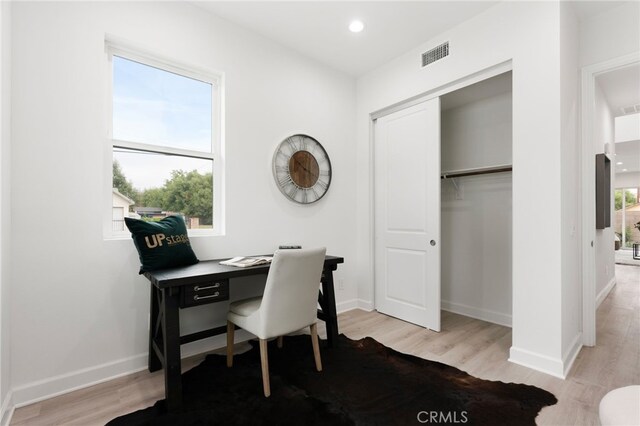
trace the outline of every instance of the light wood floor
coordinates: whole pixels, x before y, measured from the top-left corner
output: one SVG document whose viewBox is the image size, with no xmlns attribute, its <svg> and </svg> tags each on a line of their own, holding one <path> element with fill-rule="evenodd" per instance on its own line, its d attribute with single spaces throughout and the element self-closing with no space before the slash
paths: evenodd
<svg viewBox="0 0 640 426">
<path fill-rule="evenodd" d="M 582 349 L 567 380 L 562 380 L 507 362 L 511 339 L 511 329 L 447 312 L 442 313 L 442 332 L 436 333 L 378 313 L 355 310 L 339 315 L 340 331 L 352 339 L 370 336 L 384 344 L 400 351 L 455 366 L 477 377 L 488 379 L 531 384 L 548 390 L 556 395 L 560 403 L 543 409 L 536 421 L 542 425 L 598 425 L 597 409 L 600 399 L 611 389 L 632 384 L 640 384 L 640 267 L 616 265 L 617 284 L 597 312 L 597 347 Z M 11 425 L 41 425 L 70 424 L 87 426 L 103 424 L 114 417 L 152 405 L 157 400 L 163 398 L 163 372 L 141 372 L 98 385 L 17 409 L 12 418 Z M 184 369 L 189 369 L 201 361 L 204 356 L 197 356 L 183 361 Z"/>
</svg>

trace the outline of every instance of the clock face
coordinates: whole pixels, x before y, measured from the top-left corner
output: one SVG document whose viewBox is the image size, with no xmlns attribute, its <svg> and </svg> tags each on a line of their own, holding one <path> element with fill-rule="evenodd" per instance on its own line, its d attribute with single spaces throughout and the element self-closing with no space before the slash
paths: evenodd
<svg viewBox="0 0 640 426">
<path fill-rule="evenodd" d="M 309 204 L 317 201 L 324 196 L 330 186 L 332 169 L 328 155 L 320 143 L 310 136 L 298 134 L 289 137 L 282 141 L 274 153 L 273 162 L 273 172 L 276 183 L 282 193 L 292 201 L 303 204 Z"/>
</svg>

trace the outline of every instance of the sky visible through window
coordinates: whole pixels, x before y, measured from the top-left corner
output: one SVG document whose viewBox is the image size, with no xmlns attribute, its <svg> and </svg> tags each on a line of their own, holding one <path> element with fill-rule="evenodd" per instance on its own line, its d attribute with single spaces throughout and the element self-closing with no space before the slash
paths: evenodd
<svg viewBox="0 0 640 426">
<path fill-rule="evenodd" d="M 113 55 L 113 135 L 114 139 L 210 153 L 212 149 L 212 89 L 211 84 L 182 76 Z M 212 161 L 175 156 L 128 151 L 114 148 L 114 158 L 119 162 L 126 177 L 132 182 L 134 187 L 140 190 L 162 186 L 170 176 L 172 170 L 197 171 L 203 174 L 212 172 Z"/>
</svg>

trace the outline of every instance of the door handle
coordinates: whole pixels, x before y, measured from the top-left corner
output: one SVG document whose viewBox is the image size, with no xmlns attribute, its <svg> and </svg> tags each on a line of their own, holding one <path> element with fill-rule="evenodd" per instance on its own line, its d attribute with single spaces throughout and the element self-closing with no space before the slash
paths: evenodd
<svg viewBox="0 0 640 426">
<path fill-rule="evenodd" d="M 431 246 L 435 246 L 436 245 L 436 241 L 435 240 L 431 240 L 430 243 Z"/>
</svg>

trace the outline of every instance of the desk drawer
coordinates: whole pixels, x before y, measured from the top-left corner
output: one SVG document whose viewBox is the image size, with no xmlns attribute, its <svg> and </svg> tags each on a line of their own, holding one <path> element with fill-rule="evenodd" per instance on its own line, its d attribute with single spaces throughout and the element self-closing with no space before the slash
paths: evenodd
<svg viewBox="0 0 640 426">
<path fill-rule="evenodd" d="M 229 299 L 229 284 L 228 280 L 218 280 L 210 282 L 206 282 L 193 285 L 185 286 L 182 291 L 181 305 L 180 306 L 181 308 L 222 301 Z"/>
</svg>

